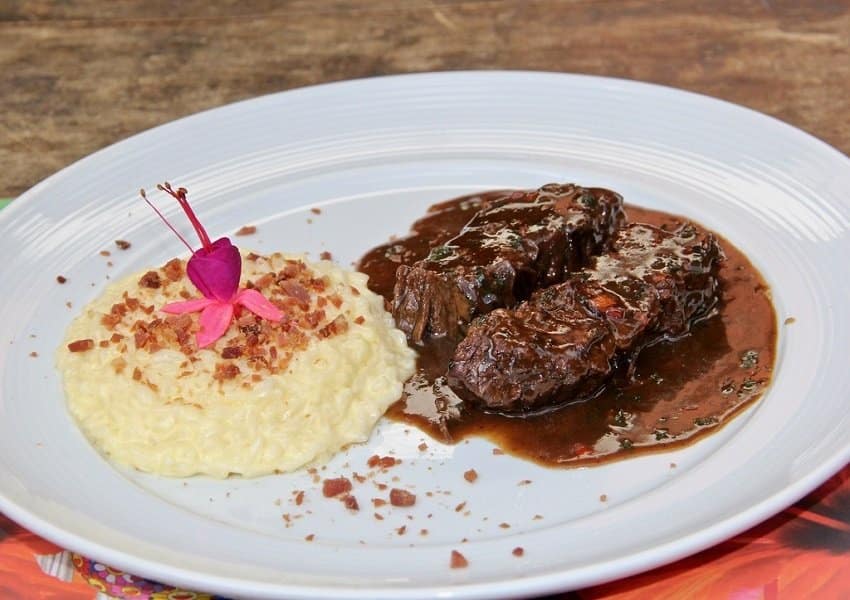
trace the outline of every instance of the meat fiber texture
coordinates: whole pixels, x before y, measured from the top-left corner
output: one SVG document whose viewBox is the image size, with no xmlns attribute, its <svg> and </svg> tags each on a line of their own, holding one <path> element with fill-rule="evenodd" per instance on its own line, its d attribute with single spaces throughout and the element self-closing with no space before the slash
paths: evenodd
<svg viewBox="0 0 850 600">
<path fill-rule="evenodd" d="M 548 184 L 537 190 L 508 192 L 502 197 L 486 202 L 459 234 L 432 250 L 429 256 L 411 266 L 400 266 L 397 271 L 392 313 L 398 326 L 414 343 L 432 337 L 460 338 L 471 319 L 501 307 L 512 307 L 539 288 L 564 281 L 568 274 L 586 265 L 590 257 L 606 249 L 613 233 L 624 223 L 622 199 L 618 194 L 601 188 L 584 188 L 571 184 Z"/>
<path fill-rule="evenodd" d="M 594 258 L 590 267 L 570 276 L 566 281 L 540 290 L 514 309 L 498 309 L 474 322 L 456 349 L 449 367 L 449 382 L 462 398 L 489 410 L 508 413 L 525 413 L 590 397 L 610 378 L 618 363 L 632 364 L 641 348 L 663 339 L 674 339 L 688 333 L 692 324 L 710 314 L 719 299 L 717 272 L 722 253 L 713 235 L 688 223 L 673 232 L 643 224 L 630 224 L 614 235 L 611 252 Z"/>
</svg>

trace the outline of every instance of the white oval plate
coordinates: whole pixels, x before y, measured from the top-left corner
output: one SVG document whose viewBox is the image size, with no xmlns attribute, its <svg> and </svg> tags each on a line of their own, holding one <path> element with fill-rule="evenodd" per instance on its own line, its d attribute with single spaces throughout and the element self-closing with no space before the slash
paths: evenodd
<svg viewBox="0 0 850 600">
<path fill-rule="evenodd" d="M 37 185 L 0 214 L 0 290 L 0 510 L 37 533 L 66 547 L 136 574 L 188 587 L 234 596 L 332 598 L 518 597 L 585 586 L 648 569 L 712 545 L 778 512 L 829 477 L 850 459 L 848 276 L 846 257 L 850 255 L 850 160 L 811 136 L 766 116 L 710 98 L 629 81 L 557 74 L 484 72 L 400 76 L 319 86 L 250 100 L 170 123 L 100 151 Z M 772 286 L 779 320 L 794 316 L 794 325 L 781 325 L 774 383 L 763 399 L 719 433 L 685 450 L 590 469 L 548 470 L 508 456 L 496 456 L 481 439 L 449 448 L 428 440 L 428 452 L 417 448 L 425 436 L 398 424 L 381 423 L 370 442 L 333 459 L 320 477 L 365 472 L 368 455 L 393 453 L 405 462 L 376 480 L 416 491 L 419 500 L 413 509 L 373 509 L 370 498 L 386 496 L 370 482 L 354 488 L 363 510 L 351 515 L 304 473 L 249 480 L 165 480 L 118 470 L 103 460 L 77 431 L 66 411 L 52 357 L 71 318 L 112 278 L 155 265 L 181 252 L 181 247 L 136 195 L 164 180 L 187 187 L 211 235 L 227 234 L 246 224 L 258 225 L 257 235 L 236 242 L 263 251 L 330 251 L 345 265 L 392 234 L 402 234 L 430 203 L 479 189 L 538 186 L 549 181 L 570 181 L 618 189 L 628 201 L 687 215 L 724 234 L 748 254 Z M 449 569 L 450 550 L 459 549 L 469 560 L 468 569 Z M 112 245 L 116 238 L 132 241 L 124 253 Z M 462 475 L 472 467 L 480 476 L 472 485 Z M 306 490 L 304 505 L 294 504 L 295 490 Z"/>
</svg>

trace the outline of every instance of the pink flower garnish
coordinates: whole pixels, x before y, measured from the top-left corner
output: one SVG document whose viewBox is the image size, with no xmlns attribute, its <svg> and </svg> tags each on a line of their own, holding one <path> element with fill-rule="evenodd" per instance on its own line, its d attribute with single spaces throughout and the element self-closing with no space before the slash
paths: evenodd
<svg viewBox="0 0 850 600">
<path fill-rule="evenodd" d="M 187 263 L 187 276 L 204 297 L 197 299 L 166 304 L 161 310 L 172 315 L 201 311 L 199 331 L 195 337 L 199 348 L 209 346 L 225 334 L 239 306 L 269 321 L 278 322 L 283 318 L 283 313 L 259 292 L 252 289 L 239 289 L 242 259 L 238 249 L 225 237 L 212 242 L 186 199 L 187 190 L 181 187 L 174 190 L 167 182 L 157 188 L 168 193 L 178 201 L 199 237 L 202 247 L 195 252 L 183 237 L 148 199 L 142 189 L 140 195 L 163 221 L 187 247 L 192 254 Z"/>
</svg>

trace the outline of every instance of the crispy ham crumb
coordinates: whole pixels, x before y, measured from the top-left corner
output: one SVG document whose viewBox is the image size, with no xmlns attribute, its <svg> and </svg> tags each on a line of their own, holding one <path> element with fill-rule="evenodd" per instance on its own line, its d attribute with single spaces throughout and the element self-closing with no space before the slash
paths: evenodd
<svg viewBox="0 0 850 600">
<path fill-rule="evenodd" d="M 423 528 L 419 532 L 421 536 L 427 536 L 429 533 L 428 529 Z"/>
<path fill-rule="evenodd" d="M 379 498 L 372 498 L 372 503 L 374 507 L 379 508 L 386 505 L 387 501 L 383 499 Z"/>
<path fill-rule="evenodd" d="M 225 359 L 232 359 L 237 358 L 242 356 L 243 352 L 242 348 L 239 346 L 228 346 L 222 349 L 221 357 Z"/>
<path fill-rule="evenodd" d="M 454 508 L 455 512 L 461 512 L 465 507 L 467 503 L 466 504 L 466 501 L 460 503 Z"/>
<path fill-rule="evenodd" d="M 170 260 L 164 265 L 162 270 L 169 281 L 175 282 L 179 280 L 183 277 L 184 270 L 182 260 L 175 258 Z"/>
<path fill-rule="evenodd" d="M 359 511 L 359 505 L 356 499 L 353 495 L 347 495 L 343 498 L 343 502 L 346 508 L 352 511 Z"/>
<path fill-rule="evenodd" d="M 315 534 L 307 534 L 304 539 L 308 542 L 312 542 L 315 538 Z"/>
<path fill-rule="evenodd" d="M 34 358 L 38 357 L 38 353 L 35 351 L 33 351 L 29 353 L 29 356 Z"/>
<path fill-rule="evenodd" d="M 361 314 L 354 319 L 355 324 L 360 325 L 362 325 L 365 321 L 365 319 Z"/>
<path fill-rule="evenodd" d="M 518 484 L 516 485 L 521 486 L 530 485 L 532 482 L 532 480 L 525 479 L 518 482 Z"/>
<path fill-rule="evenodd" d="M 473 469 L 471 469 L 464 472 L 464 478 L 467 482 L 472 483 L 473 483 L 477 480 L 478 476 L 477 472 Z"/>
<path fill-rule="evenodd" d="M 510 524 L 506 523 L 507 522 L 503 522 L 499 524 L 499 527 L 503 529 L 508 529 L 511 527 Z"/>
<path fill-rule="evenodd" d="M 493 448 L 492 450 L 492 454 L 495 455 L 504 455 L 504 451 L 502 449 L 498 448 Z"/>
<path fill-rule="evenodd" d="M 219 381 L 232 380 L 240 374 L 241 370 L 236 364 L 228 364 L 218 363 L 215 367 L 215 371 L 213 378 Z"/>
<path fill-rule="evenodd" d="M 600 502 L 607 502 L 608 496 L 607 498 L 607 494 L 601 494 L 599 497 Z"/>
<path fill-rule="evenodd" d="M 342 477 L 329 479 L 324 479 L 322 490 L 324 496 L 329 498 L 350 492 L 352 488 L 352 483 L 348 478 Z"/>
<path fill-rule="evenodd" d="M 112 254 L 108 251 L 106 250 L 102 250 L 98 253 L 102 256 L 107 257 L 111 255 Z"/>
<path fill-rule="evenodd" d="M 321 214 L 321 212 L 322 212 L 320 208 L 315 207 L 310 209 L 313 214 Z"/>
<path fill-rule="evenodd" d="M 301 506 L 303 504 L 305 493 L 303 490 L 298 490 L 294 492 L 293 491 L 295 498 L 295 503 L 297 506 Z"/>
<path fill-rule="evenodd" d="M 377 455 L 372 455 L 367 461 L 367 465 L 371 468 L 376 468 L 376 467 L 384 469 L 392 467 L 401 462 L 401 461 L 391 456 L 387 456 L 381 457 Z"/>
<path fill-rule="evenodd" d="M 451 555 L 450 564 L 450 568 L 454 569 L 465 568 L 469 565 L 468 561 L 463 554 L 455 550 L 452 550 Z"/>
<path fill-rule="evenodd" d="M 70 343 L 67 346 L 70 352 L 84 352 L 93 349 L 95 345 L 94 340 L 90 339 L 80 339 L 82 340 L 77 340 Z"/>
<path fill-rule="evenodd" d="M 161 279 L 158 272 L 151 270 L 146 273 L 141 277 L 139 281 L 139 285 L 146 288 L 157 289 L 161 287 Z"/>
<path fill-rule="evenodd" d="M 380 513 L 374 512 L 373 515 L 376 520 L 384 520 L 384 518 Z"/>
<path fill-rule="evenodd" d="M 115 245 L 121 250 L 126 250 L 130 248 L 131 246 L 130 242 L 129 242 L 125 240 L 118 239 L 120 240 L 115 240 Z"/>
<path fill-rule="evenodd" d="M 397 488 L 393 488 L 390 492 L 390 502 L 393 506 L 400 507 L 409 507 L 414 505 L 416 501 L 416 495 L 404 490 Z"/>
<path fill-rule="evenodd" d="M 402 525 L 396 529 L 396 533 L 401 536 L 402 534 L 403 536 L 406 532 L 406 525 Z"/>
<path fill-rule="evenodd" d="M 332 321 L 320 329 L 318 332 L 319 338 L 326 338 L 345 333 L 349 327 L 348 322 L 344 315 L 340 314 Z"/>
<path fill-rule="evenodd" d="M 512 555 L 516 557 L 522 557 L 524 554 L 524 549 L 521 547 L 515 547 L 512 551 Z"/>
<path fill-rule="evenodd" d="M 64 284 L 67 282 L 67 278 L 61 275 L 59 275 L 56 277 L 56 281 L 60 284 Z"/>
<path fill-rule="evenodd" d="M 242 227 L 235 232 L 235 236 L 246 236 L 255 234 L 257 230 L 257 226 L 247 225 Z"/>
<path fill-rule="evenodd" d="M 322 251 L 319 256 L 321 260 L 327 260 L 329 261 L 333 259 L 332 254 L 331 252 L 327 251 Z"/>
</svg>

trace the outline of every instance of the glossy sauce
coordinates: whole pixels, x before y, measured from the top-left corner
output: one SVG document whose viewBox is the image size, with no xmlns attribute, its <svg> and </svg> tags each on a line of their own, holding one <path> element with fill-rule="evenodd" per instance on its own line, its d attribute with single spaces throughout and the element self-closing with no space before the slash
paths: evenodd
<svg viewBox="0 0 850 600">
<path fill-rule="evenodd" d="M 690 334 L 676 341 L 662 342 L 641 351 L 632 380 L 616 376 L 598 396 L 532 416 L 509 417 L 460 406 L 460 402 L 443 379 L 455 344 L 439 338 L 414 347 L 419 354 L 418 371 L 405 387 L 404 397 L 388 411 L 389 418 L 413 424 L 440 441 L 454 443 L 470 436 L 484 436 L 506 452 L 548 466 L 572 466 L 620 459 L 686 444 L 717 429 L 761 395 L 770 382 L 775 357 L 776 319 L 767 285 L 745 256 L 727 240 L 717 236 L 726 258 L 720 265 L 721 302 L 715 314 L 693 326 Z M 358 269 L 370 276 L 369 287 L 391 301 L 396 267 L 423 259 L 432 248 L 453 237 L 474 214 L 484 198 L 505 193 L 491 192 L 480 195 L 467 196 L 432 206 L 426 215 L 414 224 L 411 235 L 374 248 L 362 258 Z M 684 219 L 667 213 L 626 205 L 628 221 L 676 228 Z"/>
</svg>

